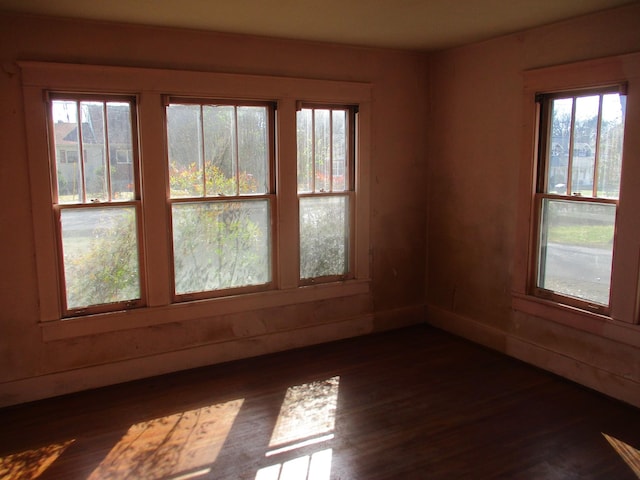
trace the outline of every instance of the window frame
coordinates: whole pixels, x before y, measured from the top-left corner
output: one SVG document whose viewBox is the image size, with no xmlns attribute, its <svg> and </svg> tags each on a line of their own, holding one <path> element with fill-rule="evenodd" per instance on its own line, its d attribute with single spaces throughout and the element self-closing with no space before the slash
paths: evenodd
<svg viewBox="0 0 640 480">
<path fill-rule="evenodd" d="M 56 257 L 58 263 L 61 317 L 66 318 L 143 307 L 146 303 L 146 291 L 145 258 L 143 246 L 144 242 L 141 217 L 143 208 L 140 187 L 140 175 L 138 145 L 137 114 L 137 95 L 119 95 L 104 93 L 99 94 L 82 92 L 64 92 L 45 90 L 47 125 L 49 139 L 49 156 L 48 161 L 50 170 L 51 208 L 55 222 L 56 248 Z M 97 304 L 74 308 L 69 308 L 66 287 L 66 278 L 63 248 L 62 212 L 68 210 L 117 208 L 133 206 L 136 216 L 136 228 L 138 268 L 140 293 L 139 298 L 115 302 Z M 53 101 L 65 101 L 76 102 L 79 116 L 81 102 L 99 102 L 104 104 L 105 114 L 108 102 L 128 103 L 132 142 L 133 198 L 129 200 L 119 200 L 111 198 L 111 181 L 110 177 L 112 161 L 109 150 L 109 140 L 105 138 L 105 161 L 108 166 L 107 177 L 108 199 L 103 201 L 90 200 L 87 196 L 84 173 L 87 151 L 82 142 L 82 122 L 78 117 L 78 143 L 77 156 L 72 163 L 79 165 L 83 179 L 82 198 L 76 202 L 60 202 L 55 134 L 55 126 L 53 108 Z M 68 151 L 64 151 L 64 163 L 68 163 Z M 106 116 L 103 121 L 108 122 Z"/>
<path fill-rule="evenodd" d="M 333 158 L 331 158 L 330 173 L 330 181 L 331 187 L 330 191 L 315 191 L 315 168 L 312 169 L 312 191 L 297 191 L 298 205 L 299 210 L 301 199 L 308 198 L 346 197 L 348 201 L 347 211 L 348 219 L 349 239 L 347 243 L 346 262 L 347 271 L 343 274 L 303 278 L 300 271 L 299 279 L 300 285 L 309 285 L 346 280 L 354 278 L 355 262 L 354 254 L 355 250 L 355 234 L 356 228 L 355 217 L 357 197 L 355 187 L 357 153 L 356 148 L 356 139 L 359 111 L 358 105 L 342 104 L 327 104 L 308 102 L 298 102 L 296 108 L 297 112 L 307 109 L 312 109 L 312 116 L 316 110 L 327 110 L 331 112 L 337 110 L 346 112 L 346 125 L 347 135 L 345 175 L 347 176 L 344 190 L 333 191 Z M 333 145 L 333 137 L 331 137 L 331 148 Z M 330 129 L 334 128 L 330 121 Z M 301 236 L 301 232 L 299 227 L 299 239 Z M 312 136 L 315 140 L 315 131 Z M 332 112 L 329 118 L 332 119 Z"/>
<path fill-rule="evenodd" d="M 638 327 L 640 312 L 640 244 L 636 243 L 640 235 L 640 226 L 637 221 L 637 207 L 640 203 L 640 102 L 640 54 L 636 53 L 525 71 L 523 75 L 523 131 L 515 246 L 512 280 L 512 306 L 516 311 L 557 322 L 571 327 L 635 345 L 640 345 L 640 331 Z M 617 213 L 609 310 L 603 311 L 592 311 L 585 307 L 561 302 L 556 298 L 542 298 L 535 293 L 535 273 L 539 217 L 536 202 L 538 177 L 541 173 L 538 168 L 541 106 L 535 101 L 539 93 L 554 93 L 616 86 L 622 84 L 628 85 L 620 193 Z"/>
<path fill-rule="evenodd" d="M 167 199 L 169 223 L 169 241 L 172 247 L 170 264 L 172 297 L 174 303 L 265 291 L 274 289 L 277 284 L 277 266 L 274 253 L 278 240 L 275 221 L 277 217 L 276 204 L 277 196 L 275 174 L 277 166 L 276 153 L 276 131 L 275 114 L 277 106 L 275 102 L 269 101 L 253 101 L 243 100 L 167 95 L 164 99 L 165 110 L 163 119 L 165 126 L 165 138 L 166 168 L 169 168 L 168 148 L 167 107 L 173 104 L 178 105 L 196 105 L 202 107 L 208 105 L 240 107 L 255 106 L 265 107 L 267 112 L 267 164 L 268 170 L 267 191 L 263 193 L 249 194 L 243 194 L 239 192 L 235 195 L 207 195 L 195 196 L 173 197 L 169 194 Z M 271 279 L 265 283 L 203 291 L 180 293 L 176 293 L 175 268 L 175 250 L 173 246 L 173 205 L 180 204 L 210 203 L 236 201 L 240 202 L 256 200 L 264 199 L 268 202 L 269 218 L 269 264 Z M 167 174 L 167 191 L 170 191 L 170 176 Z"/>
<path fill-rule="evenodd" d="M 541 266 L 541 234 L 543 227 L 544 200 L 552 200 L 580 204 L 590 203 L 615 206 L 617 212 L 619 205 L 619 198 L 599 197 L 593 194 L 597 188 L 597 175 L 598 159 L 597 146 L 594 155 L 594 170 L 592 190 L 592 196 L 583 196 L 572 193 L 573 155 L 574 146 L 570 144 L 568 155 L 567 178 L 567 194 L 548 193 L 548 171 L 550 167 L 550 158 L 549 154 L 551 139 L 550 129 L 551 105 L 555 99 L 572 98 L 574 112 L 576 98 L 599 95 L 601 99 L 605 94 L 618 93 L 626 96 L 627 84 L 609 85 L 601 87 L 549 93 L 536 93 L 536 99 L 538 114 L 538 136 L 535 158 L 536 164 L 536 189 L 534 197 L 534 217 L 533 228 L 535 229 L 533 250 L 530 269 L 529 290 L 531 294 L 537 297 L 558 303 L 608 316 L 610 312 L 610 301 L 605 305 L 592 301 L 571 296 L 552 290 L 544 288 L 538 285 Z M 600 132 L 598 126 L 598 134 L 596 145 L 600 143 Z M 601 114 L 602 99 L 598 107 Z M 571 127 L 572 132 L 570 138 L 573 138 L 573 123 Z M 615 223 L 614 225 L 614 246 L 615 244 Z"/>
<path fill-rule="evenodd" d="M 31 194 L 33 229 L 40 327 L 45 341 L 193 320 L 314 301 L 335 299 L 370 294 L 370 177 L 372 84 L 364 82 L 178 70 L 20 61 Z M 278 235 L 278 244 L 272 247 L 277 273 L 271 290 L 208 298 L 196 301 L 174 302 L 171 285 L 168 203 L 169 191 L 166 169 L 164 102 L 167 96 L 275 102 L 275 146 L 279 163 L 273 174 L 277 190 L 275 224 L 273 231 Z M 133 95 L 137 96 L 141 193 L 145 200 L 141 217 L 143 223 L 147 298 L 146 307 L 67 318 L 61 315 L 60 288 L 49 172 L 49 148 L 46 110 L 43 103 L 46 91 L 50 90 L 61 92 L 88 92 L 92 94 Z M 355 227 L 354 277 L 348 280 L 304 286 L 299 283 L 298 220 L 296 154 L 296 105 L 300 102 L 358 105 L 360 112 L 356 135 L 358 151 L 355 184 L 358 206 L 354 215 Z"/>
</svg>

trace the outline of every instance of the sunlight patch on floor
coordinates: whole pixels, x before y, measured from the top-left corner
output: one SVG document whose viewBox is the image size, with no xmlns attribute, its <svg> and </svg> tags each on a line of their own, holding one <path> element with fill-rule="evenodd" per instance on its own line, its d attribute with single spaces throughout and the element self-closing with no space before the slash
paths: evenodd
<svg viewBox="0 0 640 480">
<path fill-rule="evenodd" d="M 269 444 L 270 450 L 264 455 L 274 461 L 281 457 L 280 462 L 260 469 L 256 475 L 255 480 L 330 480 L 333 450 L 326 447 L 326 443 L 334 439 L 335 419 L 340 377 L 336 376 L 328 379 L 290 387 L 287 391 Z M 305 454 L 290 459 L 295 450 L 305 449 Z M 320 451 L 309 452 L 313 447 L 319 447 Z"/>
<path fill-rule="evenodd" d="M 637 476 L 640 480 L 640 451 L 622 441 L 603 433 L 603 435 L 608 442 Z"/>
<path fill-rule="evenodd" d="M 243 399 L 232 401 L 174 414 L 133 425 L 92 473 L 88 480 L 97 480 L 103 478 L 142 478 L 146 480 L 168 478 L 183 480 L 205 475 L 209 470 L 203 468 L 211 465 L 217 457 L 243 403 Z"/>
<path fill-rule="evenodd" d="M 75 440 L 70 440 L 65 442 L 48 445 L 37 449 L 33 449 L 5 456 L 0 458 L 0 478 L 5 479 L 36 479 L 46 470 L 50 467 L 53 463 Z"/>
<path fill-rule="evenodd" d="M 257 474 L 254 480 L 329 480 L 331 475 L 332 449 L 326 449 L 314 453 L 289 460 L 281 464 L 276 464 L 260 469 Z"/>
<path fill-rule="evenodd" d="M 269 445 L 272 447 L 328 433 L 334 431 L 340 377 L 336 376 L 325 380 L 289 387 L 286 393 Z"/>
</svg>

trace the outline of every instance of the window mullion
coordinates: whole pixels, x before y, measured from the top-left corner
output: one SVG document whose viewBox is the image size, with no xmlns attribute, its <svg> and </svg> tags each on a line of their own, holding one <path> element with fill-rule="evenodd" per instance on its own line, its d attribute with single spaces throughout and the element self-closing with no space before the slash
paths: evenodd
<svg viewBox="0 0 640 480">
<path fill-rule="evenodd" d="M 592 193 L 593 197 L 596 197 L 598 193 L 598 177 L 599 167 L 600 147 L 601 135 L 602 119 L 603 111 L 602 113 L 603 103 L 603 95 L 599 95 L 599 101 L 597 122 L 596 129 L 596 141 L 595 148 L 594 167 Z"/>
<path fill-rule="evenodd" d="M 277 232 L 278 242 L 274 249 L 277 253 L 276 257 L 278 277 L 277 281 L 279 289 L 289 289 L 298 287 L 299 281 L 299 198 L 297 188 L 297 118 L 296 101 L 288 99 L 283 99 L 278 102 L 276 134 L 277 132 L 277 154 L 278 168 L 276 168 L 277 182 Z M 312 165 L 315 161 L 313 141 L 312 142 Z"/>
<path fill-rule="evenodd" d="M 575 126 L 576 104 L 576 97 L 573 97 L 570 125 L 570 129 L 569 150 L 568 155 L 567 178 L 567 184 L 566 191 L 567 195 L 571 195 L 573 186 L 572 184 L 574 144 L 575 140 Z"/>
<path fill-rule="evenodd" d="M 76 106 L 78 127 L 78 159 L 80 170 L 80 179 L 81 177 L 80 187 L 82 190 L 80 197 L 80 203 L 87 203 L 86 192 L 85 169 L 83 138 L 84 134 L 83 130 L 81 104 L 77 101 L 75 102 Z"/>
<path fill-rule="evenodd" d="M 140 240 L 144 249 L 146 262 L 146 271 L 147 301 L 149 306 L 168 305 L 171 300 L 171 268 L 168 261 L 171 257 L 169 240 L 171 227 L 168 217 L 171 207 L 169 200 L 169 183 L 166 174 L 167 157 L 164 148 L 165 143 L 164 122 L 164 103 L 161 95 L 150 92 L 143 92 L 138 107 L 138 116 L 140 125 L 139 138 L 139 151 L 143 160 L 140 166 L 140 174 L 144 180 L 138 186 L 141 190 L 140 195 L 143 199 L 141 221 L 143 226 Z M 136 157 L 134 152 L 134 162 Z"/>
<path fill-rule="evenodd" d="M 312 120 L 311 129 L 312 134 L 311 149 L 311 164 L 312 168 L 311 175 L 311 192 L 316 192 L 315 182 L 316 174 L 316 121 L 315 123 L 316 116 L 316 110 L 312 108 L 311 115 Z"/>
<path fill-rule="evenodd" d="M 202 160 L 202 187 L 203 197 L 208 197 L 207 186 L 207 175 L 205 147 L 205 140 L 204 117 L 204 109 L 201 104 L 199 109 L 200 137 L 200 153 Z"/>
<path fill-rule="evenodd" d="M 331 108 L 329 111 L 329 192 L 333 192 L 333 164 L 334 144 L 333 139 L 334 141 L 333 134 L 333 116 L 334 112 Z"/>
<path fill-rule="evenodd" d="M 107 101 L 103 105 L 103 123 L 104 125 L 103 140 L 105 147 L 105 154 L 104 158 L 105 166 L 106 183 L 107 189 L 107 198 L 110 203 L 112 201 L 111 174 L 110 147 L 109 142 L 108 112 L 107 107 Z"/>
</svg>

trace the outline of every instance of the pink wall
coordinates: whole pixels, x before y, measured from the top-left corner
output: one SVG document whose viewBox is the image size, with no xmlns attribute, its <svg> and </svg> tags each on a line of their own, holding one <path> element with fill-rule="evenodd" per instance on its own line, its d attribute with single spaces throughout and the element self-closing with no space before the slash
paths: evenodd
<svg viewBox="0 0 640 480">
<path fill-rule="evenodd" d="M 426 57 L 421 54 L 389 50 L 357 48 L 180 30 L 62 20 L 26 16 L 0 15 L 0 51 L 2 70 L 0 77 L 0 127 L 3 149 L 0 165 L 2 272 L 0 283 L 0 405 L 165 371 L 289 348 L 421 321 L 425 286 L 426 203 L 423 197 L 426 173 L 424 132 L 426 128 Z M 54 341 L 44 341 L 38 323 L 38 304 L 25 132 L 19 69 L 14 62 L 24 60 L 63 62 L 240 73 L 370 82 L 373 87 L 372 115 L 371 202 L 372 292 L 349 301 L 339 299 L 270 309 L 256 313 L 165 324 L 161 326 L 113 332 Z M 239 321 L 251 322 L 253 318 L 282 330 L 270 336 L 234 327 Z"/>
<path fill-rule="evenodd" d="M 515 312 L 511 308 L 511 288 L 523 127 L 523 70 L 640 51 L 640 3 L 630 6 L 435 54 L 430 64 L 431 116 L 429 144 L 428 278 L 427 299 L 430 322 L 627 400 L 640 399 L 640 348 Z M 623 389 L 635 389 L 628 396 Z"/>
</svg>

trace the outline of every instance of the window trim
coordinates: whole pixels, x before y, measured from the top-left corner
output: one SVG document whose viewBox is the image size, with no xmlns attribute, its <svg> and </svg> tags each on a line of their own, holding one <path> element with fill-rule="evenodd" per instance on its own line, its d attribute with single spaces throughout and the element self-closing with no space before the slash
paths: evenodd
<svg viewBox="0 0 640 480">
<path fill-rule="evenodd" d="M 370 293 L 369 199 L 370 195 L 371 84 L 363 82 L 174 70 L 35 62 L 20 62 L 31 191 L 40 324 L 45 341 L 221 315 L 226 311 L 236 312 Z M 273 249 L 274 260 L 279 268 L 275 290 L 172 304 L 170 281 L 167 200 L 169 194 L 165 168 L 164 128 L 162 112 L 166 96 L 241 99 L 276 102 L 276 147 L 280 163 L 275 172 L 275 181 L 278 188 L 276 228 L 280 241 Z M 145 237 L 147 288 L 147 307 L 62 320 L 57 252 L 51 248 L 55 233 L 49 174 L 49 144 L 44 97 L 47 90 L 62 92 L 89 92 L 97 94 L 134 95 L 138 97 L 138 124 L 142 196 L 145 200 L 142 215 Z M 316 103 L 358 105 L 360 113 L 356 136 L 358 155 L 357 175 L 354 179 L 358 198 L 358 207 L 354 215 L 356 244 L 354 278 L 346 281 L 305 287 L 298 283 L 298 261 L 284 262 L 285 258 L 297 258 L 298 209 L 296 199 L 296 106 L 299 101 Z M 158 265 L 153 259 L 163 259 Z"/>
<path fill-rule="evenodd" d="M 524 71 L 523 108 L 523 130 L 513 275 L 512 280 L 512 305 L 515 310 L 635 345 L 640 343 L 640 330 L 638 326 L 640 311 L 640 245 L 637 241 L 640 236 L 640 227 L 635 220 L 640 199 L 640 137 L 637 130 L 640 123 L 640 53 L 631 54 Z M 604 315 L 554 301 L 534 296 L 531 289 L 534 276 L 537 226 L 536 195 L 538 163 L 540 106 L 536 101 L 536 94 L 584 90 L 625 84 L 629 86 L 627 94 L 627 106 L 623 152 L 623 166 L 614 251 L 610 306 L 610 311 Z"/>
</svg>

